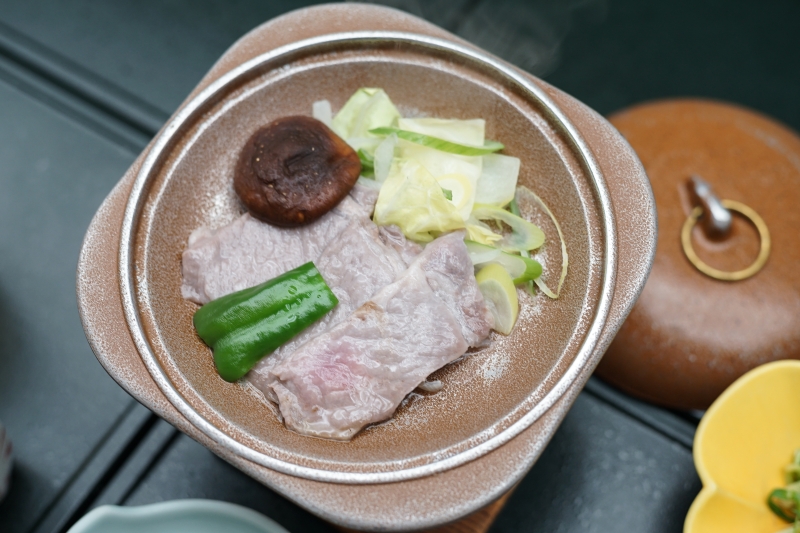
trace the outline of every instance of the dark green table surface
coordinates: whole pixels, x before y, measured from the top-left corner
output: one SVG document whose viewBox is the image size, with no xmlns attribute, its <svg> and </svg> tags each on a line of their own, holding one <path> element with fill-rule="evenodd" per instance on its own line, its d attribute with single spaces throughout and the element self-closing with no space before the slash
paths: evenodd
<svg viewBox="0 0 800 533">
<path fill-rule="evenodd" d="M 89 509 L 105 503 L 135 505 L 180 498 L 212 498 L 239 503 L 262 512 L 293 531 L 329 531 L 333 528 L 226 464 L 136 403 L 105 374 L 85 342 L 74 299 L 74 274 L 81 239 L 96 208 L 150 138 L 223 51 L 246 31 L 268 19 L 309 3 L 291 0 L 114 0 L 0 0 L 0 417 L 14 440 L 17 457 L 10 496 L 0 505 L 0 533 L 63 532 Z M 636 103 L 665 97 L 698 96 L 730 101 L 754 108 L 800 130 L 800 1 L 645 2 L 634 0 L 519 0 L 392 0 L 384 3 L 422 16 L 546 79 L 604 114 Z M 509 501 L 491 531 L 679 532 L 687 509 L 700 487 L 691 459 L 691 443 L 698 418 L 693 413 L 675 413 L 635 401 L 593 378 L 542 456 Z"/>
</svg>

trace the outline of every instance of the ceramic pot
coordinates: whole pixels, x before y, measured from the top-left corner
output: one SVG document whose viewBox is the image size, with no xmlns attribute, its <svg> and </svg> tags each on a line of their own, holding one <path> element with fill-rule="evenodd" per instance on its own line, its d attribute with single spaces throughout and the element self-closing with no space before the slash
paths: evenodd
<svg viewBox="0 0 800 533">
<path fill-rule="evenodd" d="M 655 249 L 655 210 L 646 176 L 632 149 L 604 119 L 567 95 L 415 17 L 375 5 L 326 5 L 293 12 L 253 30 L 227 51 L 106 199 L 88 230 L 78 269 L 79 307 L 89 343 L 110 375 L 145 405 L 243 471 L 320 516 L 340 525 L 364 529 L 416 529 L 451 522 L 493 501 L 519 480 L 538 458 L 632 306 L 647 276 Z M 505 141 L 507 152 L 523 160 L 521 182 L 535 189 L 560 219 L 570 254 L 569 278 L 558 301 L 539 296 L 530 302 L 514 335 L 496 339 L 489 350 L 439 372 L 446 392 L 400 408 L 391 422 L 367 429 L 347 444 L 306 438 L 287 431 L 261 399 L 240 385 L 224 383 L 215 373 L 208 352 L 190 328 L 194 305 L 180 298 L 180 254 L 192 229 L 204 224 L 220 226 L 241 212 L 226 178 L 240 145 L 255 128 L 283 114 L 309 114 L 312 101 L 327 97 L 336 109 L 359 86 L 384 86 L 401 109 L 459 118 L 487 117 L 487 135 Z M 550 231 L 552 255 L 560 261 L 557 237 Z"/>
</svg>

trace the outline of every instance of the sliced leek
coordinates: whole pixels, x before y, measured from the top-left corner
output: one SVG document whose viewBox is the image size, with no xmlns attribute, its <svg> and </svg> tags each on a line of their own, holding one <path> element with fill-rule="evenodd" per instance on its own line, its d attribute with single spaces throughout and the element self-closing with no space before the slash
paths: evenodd
<svg viewBox="0 0 800 533">
<path fill-rule="evenodd" d="M 544 241 L 544 234 L 541 229 L 524 219 L 498 207 L 480 204 L 476 204 L 473 209 L 472 216 L 480 221 L 491 220 L 504 223 L 511 227 L 511 233 L 501 238 L 497 243 L 497 247 L 506 252 L 516 252 L 532 250 L 541 246 Z"/>
<path fill-rule="evenodd" d="M 512 278 L 515 285 L 527 282 L 535 279 L 541 276 L 542 270 L 541 264 L 534 260 L 523 256 L 510 254 L 489 246 L 472 241 L 464 240 L 472 261 L 473 265 L 479 268 L 490 263 L 495 263 L 504 267 Z"/>
<path fill-rule="evenodd" d="M 527 198 L 540 206 L 547 214 L 551 219 L 556 228 L 561 243 L 562 265 L 559 281 L 555 292 L 552 291 L 540 277 L 534 280 L 538 287 L 549 297 L 554 299 L 558 298 L 565 279 L 567 274 L 568 264 L 568 255 L 564 235 L 556 218 L 552 212 L 540 197 L 524 186 L 517 187 L 517 198 Z"/>
</svg>

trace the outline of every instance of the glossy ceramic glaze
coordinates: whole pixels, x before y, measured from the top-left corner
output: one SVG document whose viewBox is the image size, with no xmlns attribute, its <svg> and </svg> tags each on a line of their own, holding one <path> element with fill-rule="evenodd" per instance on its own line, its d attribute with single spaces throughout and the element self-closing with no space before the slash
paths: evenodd
<svg viewBox="0 0 800 533">
<path fill-rule="evenodd" d="M 341 79 L 345 72 L 365 76 L 342 87 L 326 86 L 326 96 L 338 107 L 358 85 L 385 84 L 392 72 L 425 72 L 414 84 L 398 78 L 392 96 L 400 106 L 434 115 L 465 117 L 464 109 L 439 96 L 419 100 L 419 88 L 459 87 L 449 97 L 465 105 L 465 95 L 480 95 L 494 106 L 488 110 L 489 134 L 505 141 L 510 151 L 529 163 L 526 177 L 565 224 L 571 250 L 569 287 L 562 300 L 529 302 L 529 310 L 546 309 L 565 319 L 563 325 L 547 325 L 548 339 L 524 327 L 517 336 L 440 373 L 446 390 L 405 407 L 392 422 L 370 429 L 349 444 L 299 438 L 279 425 L 265 403 L 239 386 L 226 384 L 214 376 L 208 353 L 187 326 L 193 306 L 179 299 L 179 254 L 190 231 L 202 222 L 224 223 L 239 212 L 221 176 L 203 171 L 203 163 L 222 170 L 232 156 L 213 146 L 221 141 L 197 128 L 193 137 L 180 129 L 181 142 L 169 148 L 171 154 L 186 154 L 200 174 L 183 173 L 181 157 L 167 158 L 148 188 L 133 188 L 150 148 L 140 157 L 96 215 L 85 241 L 78 272 L 79 303 L 87 336 L 101 363 L 120 384 L 156 412 L 242 470 L 328 520 L 355 528 L 409 529 L 427 527 L 456 519 L 497 498 L 527 471 L 544 448 L 641 289 L 654 253 L 655 219 L 652 197 L 641 167 L 629 146 L 604 120 L 573 99 L 529 76 L 523 77 L 548 97 L 581 135 L 573 137 L 540 107 L 496 78 L 497 70 L 477 68 L 451 57 L 433 57 L 400 47 L 360 61 L 358 54 L 344 53 L 336 69 L 328 69 L 325 62 L 339 59 L 338 55 L 290 72 L 301 76 L 317 72 L 322 80 Z M 137 294 L 134 307 L 141 310 L 143 337 L 172 385 L 212 426 L 250 450 L 320 471 L 338 461 L 332 474 L 390 472 L 441 461 L 434 450 L 470 451 L 504 424 L 536 409 L 535 393 L 560 389 L 551 406 L 516 437 L 473 460 L 432 475 L 395 483 L 325 483 L 267 468 L 242 456 L 238 447 L 216 437 L 184 415 L 154 379 L 127 326 L 121 289 L 127 283 L 119 268 L 124 213 L 133 192 L 144 199 L 138 216 L 129 217 L 136 245 L 127 259 L 141 273 L 129 294 Z M 354 4 L 325 6 L 294 12 L 254 30 L 224 55 L 192 95 L 198 95 L 223 76 L 268 51 L 307 38 L 339 31 L 380 30 L 404 31 L 446 39 L 469 47 L 444 31 L 398 11 Z M 607 184 L 616 224 L 625 230 L 624 237 L 607 253 L 599 198 L 575 139 L 582 136 Z M 600 310 L 602 287 L 615 286 L 605 320 L 592 349 L 562 384 Z M 299 90 L 273 102 L 276 109 L 306 113 L 320 90 Z M 236 94 L 269 96 L 258 89 L 260 83 L 280 88 L 281 76 L 269 71 Z M 612 283 L 603 283 L 607 255 L 623 258 Z M 522 324 L 546 324 L 549 319 L 530 312 Z M 176 178 L 182 175 L 188 180 L 198 179 L 194 199 L 187 197 L 189 185 Z M 426 417 L 440 417 L 442 427 L 427 426 Z M 245 138 L 247 133 L 228 129 L 216 130 Z M 215 121 L 224 126 L 227 115 L 222 112 Z M 276 110 L 261 108 L 265 120 Z M 196 209 L 177 208 L 186 200 Z M 398 420 L 409 426 L 408 438 Z"/>
<path fill-rule="evenodd" d="M 629 141 L 641 159 L 650 178 L 658 210 L 659 224 L 658 249 L 650 278 L 636 306 L 598 368 L 599 376 L 631 393 L 651 401 L 678 408 L 705 409 L 732 382 L 747 371 L 769 361 L 800 357 L 800 250 L 797 233 L 800 222 L 800 136 L 774 120 L 741 107 L 719 102 L 687 99 L 647 103 L 615 114 L 609 119 Z M 742 202 L 763 217 L 772 239 L 772 250 L 763 269 L 750 278 L 739 281 L 720 281 L 706 276 L 690 264 L 681 248 L 680 231 L 693 206 L 684 182 L 695 173 L 709 183 L 720 198 Z M 733 271 L 748 267 L 759 253 L 759 238 L 755 228 L 743 216 L 735 215 L 730 235 L 723 239 L 707 238 L 698 226 L 693 231 L 693 247 L 704 262 L 720 270 Z"/>
<path fill-rule="evenodd" d="M 738 379 L 712 404 L 699 425 L 694 444 L 694 461 L 704 487 L 689 510 L 684 529 L 684 533 L 710 533 L 722 531 L 729 533 L 776 533 L 789 525 L 775 516 L 767 507 L 766 498 L 773 489 L 785 486 L 783 471 L 800 445 L 800 361 L 780 361 L 761 366 Z"/>
<path fill-rule="evenodd" d="M 244 507 L 220 501 L 194 499 L 196 500 L 177 500 L 136 507 L 102 506 L 92 510 L 84 516 L 69 529 L 68 533 L 173 533 L 288 533 L 285 529 L 263 515 Z"/>
</svg>

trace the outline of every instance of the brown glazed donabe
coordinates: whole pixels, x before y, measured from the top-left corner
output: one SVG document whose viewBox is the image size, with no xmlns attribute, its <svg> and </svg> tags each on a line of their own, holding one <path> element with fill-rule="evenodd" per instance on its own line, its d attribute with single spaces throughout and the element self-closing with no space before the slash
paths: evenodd
<svg viewBox="0 0 800 533">
<path fill-rule="evenodd" d="M 659 230 L 657 252 L 651 275 L 640 298 L 596 371 L 603 379 L 639 397 L 668 406 L 687 409 L 705 409 L 733 381 L 751 368 L 777 359 L 800 358 L 800 247 L 797 235 L 800 221 L 800 136 L 774 120 L 738 106 L 716 102 L 686 99 L 649 103 L 616 113 L 609 119 L 629 141 L 645 166 L 657 202 Z M 685 256 L 680 244 L 680 231 L 693 206 L 684 181 L 694 173 L 710 183 L 719 198 L 740 201 L 756 211 L 766 223 L 772 238 L 772 251 L 763 269 L 747 280 L 729 282 L 712 279 L 694 268 Z M 733 271 L 747 267 L 756 258 L 759 248 L 758 232 L 745 218 L 735 214 L 730 236 L 717 241 L 707 238 L 699 226 L 693 229 L 693 247 L 704 262 L 720 270 Z"/>
<path fill-rule="evenodd" d="M 242 149 L 234 174 L 234 190 L 252 215 L 266 222 L 280 226 L 296 226 L 313 222 L 337 205 L 351 190 L 358 178 L 361 170 L 360 160 L 354 150 L 343 140 L 320 121 L 306 116 L 291 116 L 278 119 L 256 131 Z"/>
<path fill-rule="evenodd" d="M 179 157 L 161 167 L 148 195 L 137 232 L 140 238 L 136 259 L 141 280 L 139 312 L 156 357 L 180 395 L 193 405 L 203 405 L 203 415 L 217 428 L 256 451 L 284 461 L 325 470 L 386 471 L 425 464 L 474 447 L 473 437 L 485 438 L 510 417 L 520 417 L 528 409 L 521 407 L 533 393 L 544 395 L 557 381 L 546 379 L 564 372 L 579 350 L 600 294 L 602 253 L 599 212 L 587 178 L 569 147 L 535 109 L 513 92 L 495 92 L 492 79 L 452 61 L 444 69 L 438 59 L 395 46 L 388 62 L 383 49 L 339 50 L 335 56 L 304 56 L 303 67 L 286 76 L 284 71 L 265 73 L 238 90 L 248 97 L 215 105 L 184 135 Z M 494 117 L 487 122 L 487 136 L 505 140 L 507 153 L 523 160 L 519 181 L 542 196 L 561 222 L 570 252 L 569 277 L 558 301 L 539 294 L 534 301 L 522 302 L 520 320 L 509 337 L 497 336 L 479 357 L 470 357 L 435 374 L 445 385 L 446 391 L 404 404 L 390 421 L 361 432 L 345 446 L 288 432 L 261 399 L 219 379 L 207 351 L 190 326 L 195 305 L 183 300 L 180 290 L 181 268 L 179 258 L 191 231 L 200 226 L 219 227 L 240 216 L 241 207 L 230 191 L 230 178 L 238 158 L 238 148 L 265 122 L 309 110 L 323 85 L 335 110 L 360 86 L 391 87 L 390 95 L 399 108 L 424 110 L 432 115 L 468 119 L 470 115 Z M 560 266 L 559 247 L 550 246 L 548 252 Z M 437 87 L 448 86 L 446 96 L 435 98 Z M 493 373 L 482 368 L 488 363 L 504 370 Z M 535 354 L 521 347 L 536 346 Z"/>
<path fill-rule="evenodd" d="M 95 217 L 83 246 L 78 275 L 79 306 L 88 338 L 98 358 L 111 376 L 136 398 L 188 434 L 248 474 L 311 511 L 335 523 L 361 529 L 419 529 L 454 520 L 494 500 L 516 483 L 539 456 L 639 293 L 648 272 L 655 247 L 655 216 L 651 193 L 643 169 L 628 145 L 604 119 L 576 100 L 535 78 L 531 78 L 551 95 L 585 135 L 608 180 L 621 237 L 619 243 L 620 269 L 610 317 L 595 357 L 560 402 L 517 438 L 478 460 L 437 475 L 404 482 L 374 485 L 346 485 L 312 481 L 282 474 L 247 461 L 205 436 L 199 429 L 189 424 L 163 395 L 150 376 L 134 346 L 122 314 L 117 265 L 121 217 L 127 196 L 146 152 L 135 163 Z M 225 72 L 266 51 L 301 39 L 334 32 L 373 29 L 410 31 L 465 42 L 426 22 L 396 10 L 363 4 L 342 4 L 303 9 L 269 22 L 244 37 L 225 54 L 196 89 L 193 96 Z M 205 209 L 213 209 L 218 200 L 228 203 L 229 197 L 203 199 Z M 306 106 L 283 113 L 308 113 Z M 560 195 L 558 185 L 553 182 L 553 194 Z"/>
</svg>

